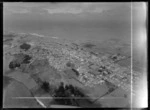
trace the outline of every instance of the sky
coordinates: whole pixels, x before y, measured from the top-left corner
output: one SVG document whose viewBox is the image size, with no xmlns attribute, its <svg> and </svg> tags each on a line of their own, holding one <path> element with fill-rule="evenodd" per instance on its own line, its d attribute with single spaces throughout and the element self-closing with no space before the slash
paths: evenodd
<svg viewBox="0 0 150 110">
<path fill-rule="evenodd" d="M 18 2 L 20 3 L 4 3 L 4 31 L 24 32 L 25 33 L 34 33 L 49 36 L 59 37 L 76 40 L 82 40 L 86 39 L 97 40 L 101 40 L 99 41 L 105 40 L 109 38 L 119 38 L 125 40 L 127 41 L 125 42 L 130 42 L 131 34 L 131 3 L 126 2 L 124 3 L 114 3 L 108 2 L 110 3 L 100 2 L 94 3 L 90 2 L 86 2 L 78 3 L 79 2 L 71 3 L 56 3 L 58 2 L 52 3 L 48 3 L 50 2 L 44 3 L 31 3 L 33 2 L 28 3 L 24 3 Z M 135 10 L 139 8 L 138 4 L 136 4 L 132 10 Z M 135 18 L 135 23 L 137 20 L 137 18 Z M 134 15 L 137 16 L 138 14 Z"/>
</svg>

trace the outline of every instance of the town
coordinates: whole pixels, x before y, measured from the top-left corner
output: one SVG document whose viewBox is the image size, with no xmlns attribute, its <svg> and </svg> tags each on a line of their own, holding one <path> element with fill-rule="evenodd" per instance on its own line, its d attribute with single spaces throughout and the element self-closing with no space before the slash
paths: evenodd
<svg viewBox="0 0 150 110">
<path fill-rule="evenodd" d="M 122 67 L 113 61 L 114 60 L 110 58 L 109 58 L 106 56 L 99 57 L 95 55 L 91 54 L 87 51 L 86 51 L 79 47 L 77 48 L 72 48 L 71 46 L 64 44 L 63 44 L 56 42 L 49 43 L 47 40 L 46 43 L 44 39 L 44 41 L 39 39 L 38 42 L 33 41 L 37 45 L 34 45 L 30 47 L 30 41 L 23 45 L 25 46 L 23 47 L 27 49 L 20 49 L 22 44 L 18 44 L 18 46 L 16 46 L 17 54 L 19 50 L 19 52 L 32 56 L 32 62 L 36 59 L 48 59 L 49 64 L 59 71 L 64 71 L 67 67 L 67 63 L 70 62 L 74 65 L 73 69 L 77 71 L 78 73 L 77 79 L 84 84 L 86 85 L 84 86 L 90 86 L 90 87 L 95 85 L 104 84 L 106 80 L 107 81 L 110 82 L 117 86 L 122 88 L 127 91 L 131 91 L 132 87 L 131 89 L 131 75 L 135 76 L 133 79 L 132 83 L 137 82 L 138 82 L 139 77 L 139 73 L 134 71 L 131 73 L 131 68 L 126 67 Z M 116 59 L 122 59 L 126 57 L 121 57 L 120 56 L 117 58 L 117 55 L 112 56 L 113 59 L 114 57 L 116 62 Z"/>
</svg>

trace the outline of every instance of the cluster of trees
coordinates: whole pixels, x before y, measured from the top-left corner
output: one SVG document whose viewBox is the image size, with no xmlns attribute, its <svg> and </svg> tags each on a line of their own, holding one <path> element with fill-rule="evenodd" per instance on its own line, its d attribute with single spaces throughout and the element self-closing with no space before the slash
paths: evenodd
<svg viewBox="0 0 150 110">
<path fill-rule="evenodd" d="M 26 51 L 31 48 L 31 45 L 26 43 L 22 43 L 24 44 L 20 45 L 20 48 Z"/>
<path fill-rule="evenodd" d="M 15 57 L 15 59 L 14 60 L 10 62 L 9 67 L 12 71 L 13 70 L 17 67 L 19 67 L 23 64 L 27 64 L 31 62 L 29 61 L 33 58 L 31 56 L 21 53 L 19 54 L 14 55 Z"/>
<path fill-rule="evenodd" d="M 17 67 L 20 67 L 20 64 L 15 60 L 13 61 L 11 61 L 9 65 L 9 67 L 12 71 L 13 70 Z"/>
<path fill-rule="evenodd" d="M 27 55 L 25 55 L 24 58 L 23 63 L 26 64 L 30 63 L 30 60 L 33 58 L 31 56 Z"/>
<path fill-rule="evenodd" d="M 59 87 L 57 88 L 54 89 L 56 90 L 52 90 L 52 89 L 48 82 L 43 82 L 43 85 L 42 83 L 41 88 L 46 92 L 51 93 L 49 92 L 54 91 L 53 94 L 49 94 L 52 95 L 54 98 L 54 102 L 61 105 L 67 105 L 80 106 L 79 101 L 79 100 L 81 101 L 80 97 L 81 98 L 87 97 L 84 93 L 80 92 L 82 91 L 80 90 L 76 87 L 75 87 L 72 85 L 64 85 L 63 82 L 61 82 Z M 85 100 L 87 100 L 86 98 Z"/>
</svg>

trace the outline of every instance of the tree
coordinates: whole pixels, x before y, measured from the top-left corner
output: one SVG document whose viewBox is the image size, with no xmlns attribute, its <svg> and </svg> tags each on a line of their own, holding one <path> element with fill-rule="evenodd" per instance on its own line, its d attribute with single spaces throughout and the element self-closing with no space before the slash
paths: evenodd
<svg viewBox="0 0 150 110">
<path fill-rule="evenodd" d="M 26 43 L 22 43 L 24 44 L 20 45 L 20 48 L 25 50 L 26 52 L 29 48 L 30 50 L 31 45 L 30 45 Z"/>
<path fill-rule="evenodd" d="M 15 61 L 11 61 L 9 65 L 9 67 L 12 71 L 13 70 L 17 67 L 20 67 L 20 64 Z"/>
<path fill-rule="evenodd" d="M 50 92 L 50 87 L 48 82 L 44 81 L 41 86 L 42 89 L 46 92 Z"/>
<path fill-rule="evenodd" d="M 31 56 L 27 55 L 25 55 L 24 58 L 23 63 L 27 64 L 31 62 L 29 61 L 33 58 Z"/>
</svg>

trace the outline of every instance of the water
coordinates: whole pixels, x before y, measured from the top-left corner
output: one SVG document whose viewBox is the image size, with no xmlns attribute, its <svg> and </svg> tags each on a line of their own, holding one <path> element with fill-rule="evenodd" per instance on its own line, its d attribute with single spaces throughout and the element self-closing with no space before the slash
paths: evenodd
<svg viewBox="0 0 150 110">
<path fill-rule="evenodd" d="M 78 18 L 79 19 L 75 20 L 72 18 L 68 19 L 68 21 L 63 20 L 59 19 L 60 20 L 53 20 L 55 19 L 50 17 L 52 16 L 46 16 L 32 15 L 28 16 L 24 15 L 14 15 L 8 16 L 4 15 L 4 31 L 11 31 L 25 33 L 36 33 L 41 35 L 58 37 L 63 38 L 74 40 L 90 40 L 101 41 L 106 40 L 111 38 L 115 38 L 125 40 L 126 42 L 130 42 L 131 37 L 131 33 L 130 30 L 131 30 L 129 22 L 115 21 L 114 20 L 110 21 L 96 20 L 94 16 L 92 20 L 91 18 L 90 20 Z"/>
</svg>

